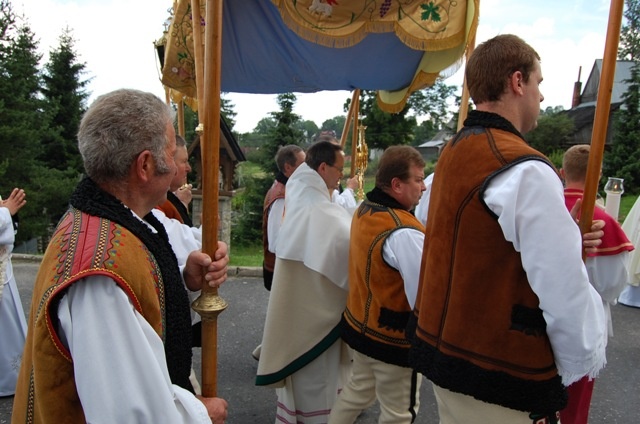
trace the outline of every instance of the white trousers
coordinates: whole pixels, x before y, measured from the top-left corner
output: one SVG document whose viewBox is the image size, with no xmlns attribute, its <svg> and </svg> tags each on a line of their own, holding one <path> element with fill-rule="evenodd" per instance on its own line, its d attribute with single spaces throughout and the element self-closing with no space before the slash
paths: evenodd
<svg viewBox="0 0 640 424">
<path fill-rule="evenodd" d="M 381 410 L 378 423 L 383 424 L 408 424 L 414 422 L 419 406 L 419 393 L 422 376 L 411 369 L 385 363 L 367 356 L 354 350 L 352 376 L 343 389 L 332 409 L 328 424 L 343 424 L 354 423 L 359 414 L 365 409 L 373 404 L 377 397 Z"/>
<path fill-rule="evenodd" d="M 434 391 L 437 403 L 440 420 L 440 424 L 548 424 L 548 420 L 544 418 L 536 420 L 530 417 L 530 413 L 519 411 L 494 404 L 484 402 L 467 395 L 453 392 L 433 384 Z M 558 424 L 560 423 L 558 414 Z"/>
<path fill-rule="evenodd" d="M 350 349 L 342 340 L 338 340 L 329 348 L 318 357 L 301 369 L 287 377 L 284 381 L 284 387 L 276 389 L 277 399 L 276 424 L 326 424 L 332 407 L 344 383 L 350 375 L 351 367 Z"/>
</svg>

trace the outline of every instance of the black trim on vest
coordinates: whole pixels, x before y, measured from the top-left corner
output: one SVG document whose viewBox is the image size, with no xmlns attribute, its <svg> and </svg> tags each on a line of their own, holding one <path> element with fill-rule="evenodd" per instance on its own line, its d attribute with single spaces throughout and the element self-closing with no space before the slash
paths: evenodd
<svg viewBox="0 0 640 424">
<path fill-rule="evenodd" d="M 380 314 L 378 322 L 379 327 L 394 331 L 404 332 L 409 318 L 411 314 L 410 310 L 401 312 L 382 307 L 380 310 Z"/>
<path fill-rule="evenodd" d="M 351 327 L 343 316 L 340 323 L 341 333 L 342 339 L 353 349 L 365 355 L 380 361 L 401 367 L 410 368 L 408 360 L 409 344 L 404 348 L 388 344 L 375 341 Z"/>
<path fill-rule="evenodd" d="M 400 203 L 391 196 L 379 188 L 375 187 L 365 195 L 369 201 L 389 208 L 396 209 L 407 210 Z"/>
<path fill-rule="evenodd" d="M 568 396 L 559 375 L 544 381 L 521 380 L 501 371 L 490 371 L 479 367 L 465 360 L 439 352 L 436 348 L 415 336 L 417 324 L 417 318 L 414 313 L 408 322 L 407 333 L 412 345 L 408 356 L 409 364 L 415 369 L 437 385 L 454 392 L 470 395 L 479 400 L 526 412 L 531 412 L 546 416 L 550 416 L 566 407 Z M 474 386 L 481 381 L 482 387 Z"/>
<path fill-rule="evenodd" d="M 523 135 L 514 127 L 512 123 L 503 117 L 495 113 L 474 110 L 469 112 L 467 118 L 464 122 L 464 126 L 463 130 L 468 127 L 481 127 L 481 129 L 491 128 L 506 131 L 514 134 L 524 140 Z"/>
<path fill-rule="evenodd" d="M 164 285 L 165 307 L 165 315 L 164 348 L 171 382 L 193 392 L 193 388 L 189 379 L 192 361 L 191 319 L 189 299 L 180 274 L 177 260 L 169 242 L 167 233 L 164 227 L 151 212 L 145 216 L 144 220 L 157 230 L 155 235 L 146 225 L 135 217 L 132 212 L 117 198 L 101 189 L 97 184 L 90 179 L 85 177 L 77 186 L 70 199 L 70 204 L 77 209 L 90 215 L 102 217 L 121 225 L 138 237 L 154 257 L 159 267 Z"/>
</svg>

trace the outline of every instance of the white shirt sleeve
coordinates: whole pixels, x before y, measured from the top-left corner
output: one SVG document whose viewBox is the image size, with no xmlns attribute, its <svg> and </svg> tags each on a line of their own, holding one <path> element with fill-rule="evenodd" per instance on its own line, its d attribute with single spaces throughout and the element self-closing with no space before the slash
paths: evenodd
<svg viewBox="0 0 640 424">
<path fill-rule="evenodd" d="M 600 297 L 588 280 L 586 269 L 582 260 L 582 240 L 579 228 L 566 209 L 562 184 L 552 169 L 542 162 L 531 160 L 514 166 L 495 177 L 489 185 L 484 198 L 488 206 L 498 217 L 498 222 L 507 241 L 512 242 L 515 250 L 521 253 L 522 264 L 532 289 L 538 297 L 547 326 L 547 333 L 551 343 L 559 373 L 566 386 L 586 375 L 595 377 L 606 362 L 605 353 L 606 344 L 604 311 Z"/>
<path fill-rule="evenodd" d="M 403 228 L 395 231 L 387 238 L 383 245 L 383 258 L 388 264 L 399 271 L 404 281 L 405 293 L 410 306 L 413 309 L 417 295 L 422 254 L 424 243 L 424 233 L 410 228 Z"/>
<path fill-rule="evenodd" d="M 607 326 L 607 337 L 613 337 L 613 327 L 611 315 L 610 306 L 617 304 L 617 299 L 626 286 L 629 276 L 626 266 L 628 262 L 630 252 L 625 251 L 615 255 L 588 257 L 586 263 L 589 280 L 601 297 L 602 298 Z"/>
<path fill-rule="evenodd" d="M 181 270 L 183 269 L 189 255 L 193 251 L 201 249 L 202 241 L 202 232 L 200 227 L 191 227 L 182 223 L 178 220 L 169 218 L 159 209 L 153 209 L 152 213 L 163 225 L 168 235 L 169 241 L 176 256 Z"/>
<path fill-rule="evenodd" d="M 604 301 L 612 304 L 616 304 L 616 300 L 627 284 L 628 278 L 628 272 L 626 267 L 630 252 L 626 251 L 615 255 L 588 257 L 586 262 L 589 279 Z"/>
<path fill-rule="evenodd" d="M 430 196 L 431 188 L 434 174 L 432 173 L 426 177 L 424 181 L 426 189 L 422 194 L 419 202 L 415 209 L 414 215 L 421 222 L 423 226 L 426 226 L 426 220 L 428 211 Z"/>
<path fill-rule="evenodd" d="M 15 239 L 15 233 L 12 220 L 11 214 L 8 208 L 4 207 L 0 207 L 0 245 L 9 245 L 13 246 Z"/>
<path fill-rule="evenodd" d="M 353 190 L 349 188 L 345 188 L 342 193 L 339 193 L 337 189 L 332 191 L 332 202 L 336 203 L 344 208 L 352 214 L 357 206 L 357 201 L 356 203 L 355 195 Z"/>
<path fill-rule="evenodd" d="M 269 243 L 268 250 L 273 253 L 275 253 L 275 248 L 281 225 L 284 217 L 285 207 L 285 202 L 284 198 L 279 198 L 272 203 L 268 213 L 267 232 L 268 239 Z"/>
<path fill-rule="evenodd" d="M 62 298 L 58 307 L 59 331 L 62 341 L 68 348 L 73 359 L 76 386 L 87 422 L 96 423 L 123 423 L 132 421 L 154 423 L 211 423 L 206 408 L 193 394 L 171 383 L 168 372 L 162 341 L 149 324 L 136 310 L 126 294 L 107 276 L 89 276 L 73 284 Z"/>
</svg>

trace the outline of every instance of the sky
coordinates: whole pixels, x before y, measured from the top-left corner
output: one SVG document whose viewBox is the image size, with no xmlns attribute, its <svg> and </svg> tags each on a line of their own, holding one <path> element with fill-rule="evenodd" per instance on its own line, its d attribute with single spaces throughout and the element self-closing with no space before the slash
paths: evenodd
<svg viewBox="0 0 640 424">
<path fill-rule="evenodd" d="M 10 0 L 17 15 L 24 15 L 39 44 L 39 50 L 45 64 L 50 50 L 59 44 L 58 40 L 65 27 L 71 28 L 79 61 L 86 64 L 86 78 L 92 78 L 87 88 L 90 93 L 89 103 L 100 95 L 119 88 L 133 88 L 152 92 L 164 99 L 164 91 L 159 79 L 159 66 L 153 44 L 162 34 L 164 21 L 169 17 L 170 0 Z M 595 60 L 603 57 L 609 13 L 610 2 L 606 0 L 540 0 L 536 1 L 510 0 L 481 0 L 477 44 L 498 34 L 512 33 L 521 37 L 540 53 L 544 80 L 540 88 L 545 98 L 541 108 L 560 106 L 570 109 L 573 87 L 582 66 L 581 79 L 584 86 Z M 309 94 L 296 93 L 297 99 L 294 112 L 319 126 L 327 119 L 343 114 L 343 104 L 352 95 L 346 91 L 326 91 Z M 235 130 L 240 133 L 251 132 L 260 119 L 279 109 L 274 95 L 229 93 L 226 97 L 232 102 L 237 113 Z M 457 86 L 459 91 L 463 80 L 464 67 L 445 80 L 445 84 Z"/>
</svg>

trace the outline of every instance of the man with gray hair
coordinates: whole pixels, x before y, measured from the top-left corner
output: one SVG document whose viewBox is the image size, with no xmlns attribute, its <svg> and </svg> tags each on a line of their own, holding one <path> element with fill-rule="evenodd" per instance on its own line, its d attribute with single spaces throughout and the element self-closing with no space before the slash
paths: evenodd
<svg viewBox="0 0 640 424">
<path fill-rule="evenodd" d="M 176 147 L 172 110 L 153 94 L 125 88 L 100 96 L 85 113 L 79 128 L 78 143 L 87 176 L 79 184 L 70 198 L 70 207 L 59 223 L 47 248 L 34 286 L 28 333 L 13 406 L 12 419 L 18 422 L 51 423 L 74 422 L 133 422 L 197 423 L 224 422 L 227 405 L 223 399 L 196 397 L 189 379 L 192 358 L 189 303 L 185 284 L 191 290 L 199 290 L 205 281 L 216 288 L 226 279 L 228 258 L 225 243 L 219 243 L 214 261 L 200 250 L 176 257 L 163 224 L 150 211 L 164 201 L 176 168 L 174 157 Z"/>
<path fill-rule="evenodd" d="M 298 166 L 304 163 L 305 157 L 304 150 L 298 146 L 293 144 L 289 145 L 281 146 L 276 153 L 275 159 L 278 170 L 275 180 L 265 196 L 263 208 L 263 221 L 262 226 L 264 259 L 263 266 L 263 273 L 264 285 L 267 290 L 271 290 L 275 260 L 275 247 L 279 231 L 284 215 L 285 191 L 288 179 Z"/>
</svg>

